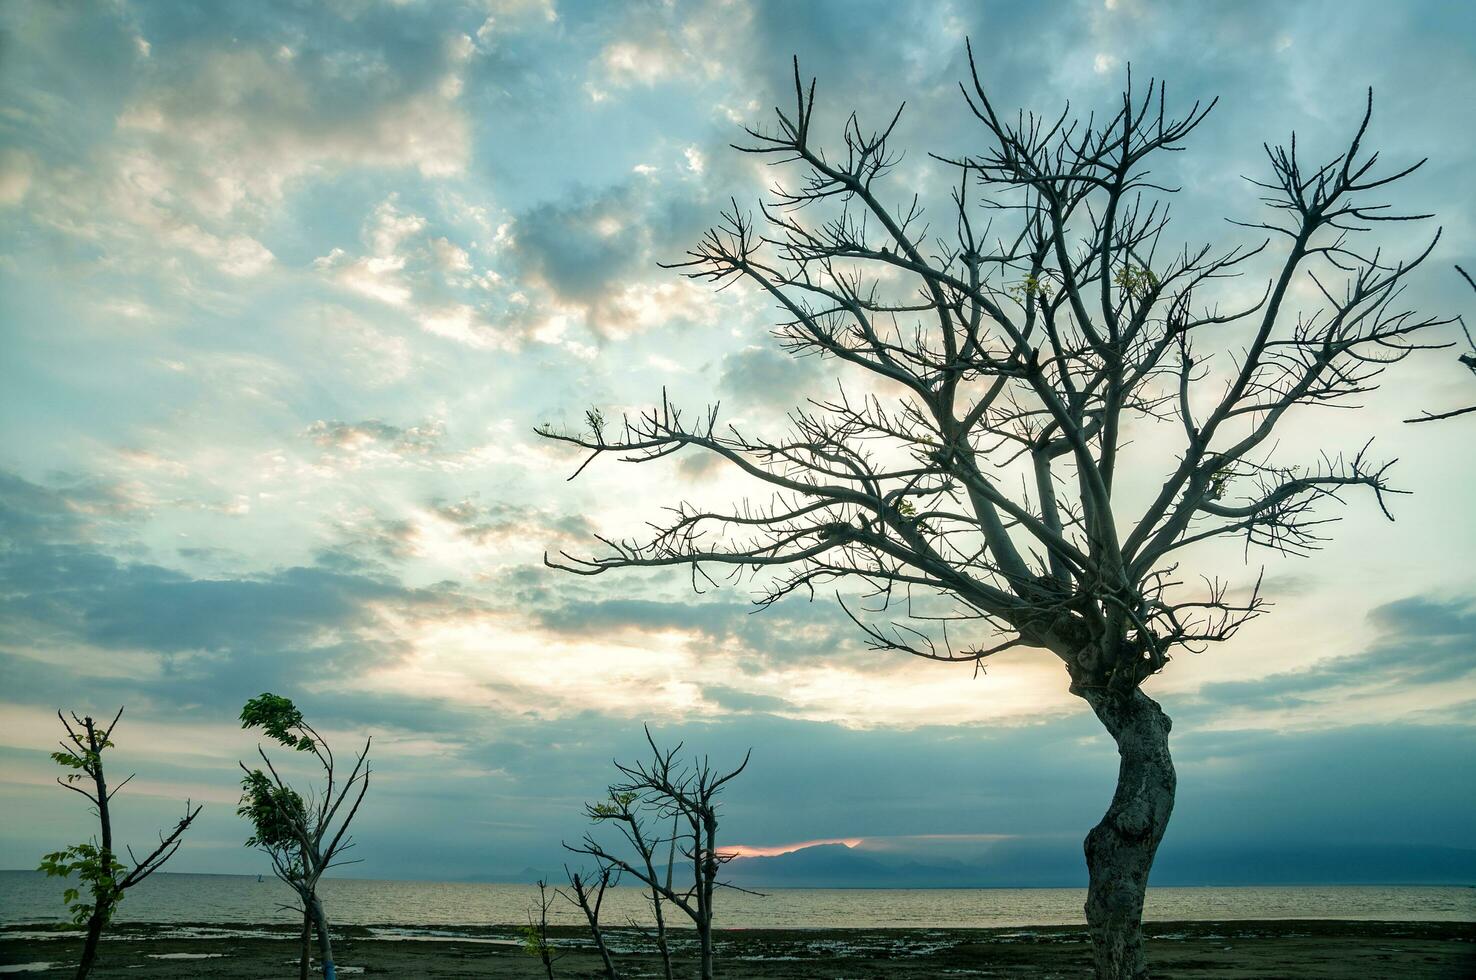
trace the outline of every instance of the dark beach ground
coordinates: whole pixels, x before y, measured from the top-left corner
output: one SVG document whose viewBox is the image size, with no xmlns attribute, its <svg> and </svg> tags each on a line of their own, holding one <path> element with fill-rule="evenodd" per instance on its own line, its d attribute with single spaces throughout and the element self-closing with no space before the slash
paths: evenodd
<svg viewBox="0 0 1476 980">
<path fill-rule="evenodd" d="M 1155 923 L 1148 927 L 1151 961 L 1155 978 L 1465 978 L 1476 977 L 1476 923 L 1277 921 Z M 741 930 L 721 933 L 719 975 L 736 978 L 913 978 L 936 977 L 1071 978 L 1090 976 L 1088 950 L 1082 929 L 1069 926 L 1022 929 L 923 930 Z M 230 980 L 296 976 L 296 936 L 284 926 L 240 927 L 119 925 L 104 941 L 95 977 L 216 977 Z M 336 939 L 335 955 L 344 976 L 365 975 L 411 978 L 493 977 L 532 978 L 543 976 L 541 964 L 523 953 L 513 928 L 453 929 L 346 927 Z M 14 926 L 0 930 L 0 974 L 22 965 L 52 964 L 50 968 L 22 975 L 68 976 L 80 944 L 76 934 L 51 927 Z M 554 967 L 557 978 L 600 977 L 599 961 L 579 929 L 551 929 L 561 957 Z M 658 976 L 656 957 L 629 949 L 639 939 L 616 930 L 623 976 Z M 696 973 L 689 943 L 682 940 L 683 974 Z"/>
</svg>

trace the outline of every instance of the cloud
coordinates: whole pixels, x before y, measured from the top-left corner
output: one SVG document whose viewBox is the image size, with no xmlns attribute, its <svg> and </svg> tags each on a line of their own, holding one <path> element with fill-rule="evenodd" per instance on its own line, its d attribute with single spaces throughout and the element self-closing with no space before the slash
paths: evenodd
<svg viewBox="0 0 1476 980">
<path fill-rule="evenodd" d="M 81 679 L 95 674 L 154 698 L 211 702 L 260 685 L 298 686 L 323 681 L 403 654 L 403 641 L 385 626 L 384 615 L 447 613 L 465 601 L 443 591 L 410 588 L 353 562 L 282 568 L 258 574 L 203 579 L 150 562 L 114 557 L 95 543 L 90 514 L 77 508 L 89 496 L 53 490 L 7 476 L 0 511 L 0 533 L 10 545 L 0 553 L 0 644 L 11 653 L 63 665 Z"/>
<path fill-rule="evenodd" d="M 818 373 L 813 366 L 816 360 L 797 358 L 771 343 L 763 346 L 754 345 L 724 355 L 719 380 L 719 391 L 735 399 L 741 412 L 743 406 L 765 405 L 782 411 L 801 404 L 806 398 L 818 395 L 816 382 Z"/>
<path fill-rule="evenodd" d="M 427 217 L 405 208 L 393 193 L 373 209 L 360 232 L 365 251 L 355 256 L 338 246 L 314 260 L 314 268 L 338 286 L 407 314 L 425 333 L 474 349 L 514 350 L 539 331 L 529 320 L 525 298 L 498 272 L 474 259 L 471 249 L 480 254 L 503 250 L 505 232 L 498 229 L 490 242 L 468 241 L 466 248 L 442 234 L 444 222 L 433 224 Z"/>
<path fill-rule="evenodd" d="M 589 98 L 598 104 L 631 89 L 673 84 L 697 85 L 723 80 L 747 32 L 752 13 L 750 5 L 719 2 L 694 3 L 682 10 L 657 6 L 628 8 L 605 30 L 606 40 L 592 60 L 584 89 Z"/>
<path fill-rule="evenodd" d="M 494 501 L 483 505 L 475 496 L 452 502 L 436 501 L 430 506 L 435 515 L 456 527 L 458 535 L 481 545 L 518 543 L 550 548 L 590 539 L 594 528 L 586 517 L 576 514 L 566 514 L 546 508 L 533 507 L 508 501 Z"/>
<path fill-rule="evenodd" d="M 421 529 L 414 520 L 406 518 L 388 518 L 377 515 L 367 508 L 362 508 L 353 514 L 337 522 L 337 529 L 346 541 L 339 549 L 327 551 L 319 561 L 341 559 L 345 554 L 366 555 L 371 560 L 399 562 L 421 553 Z"/>
<path fill-rule="evenodd" d="M 745 207 L 785 173 L 727 149 L 738 124 L 768 121 L 772 105 L 789 105 L 789 54 L 820 79 L 816 131 L 833 151 L 845 113 L 889 119 L 899 98 L 909 101 L 898 136 L 909 153 L 878 190 L 889 204 L 920 194 L 938 235 L 953 180 L 927 153 L 978 149 L 956 86 L 969 34 L 999 104 L 1054 112 L 1065 100 L 1110 111 L 1124 64 L 1182 94 L 1227 96 L 1164 181 L 1182 184 L 1171 238 L 1219 238 L 1221 214 L 1253 209 L 1261 139 L 1303 129 L 1301 145 L 1331 147 L 1357 115 L 1366 81 L 1377 87 L 1375 136 L 1435 156 L 1410 187 L 1448 223 L 1437 261 L 1465 261 L 1473 241 L 1460 179 L 1473 148 L 1433 92 L 1469 87 L 1471 12 L 1456 4 L 1180 9 L 1125 0 L 1039 6 L 873 3 L 212 4 L 182 18 L 172 5 L 19 3 L 5 20 L 0 61 L 0 287 L 6 291 L 7 464 L 36 482 L 0 472 L 0 861 L 15 867 L 76 814 L 35 786 L 49 780 L 47 705 L 128 700 L 141 773 L 229 799 L 235 759 L 251 750 L 231 719 L 246 694 L 288 690 L 324 724 L 354 734 L 375 729 L 381 778 L 364 818 L 369 875 L 557 869 L 559 839 L 585 830 L 577 806 L 641 749 L 640 724 L 736 760 L 752 744 L 756 762 L 729 800 L 733 841 L 1056 834 L 1078 862 L 1081 832 L 1101 815 L 1116 757 L 1050 658 L 1021 653 L 992 664 L 989 675 L 863 651 L 860 638 L 830 600 L 753 611 L 743 591 L 700 596 L 675 572 L 576 579 L 540 567 L 540 552 L 589 547 L 594 526 L 640 527 L 669 474 L 679 490 L 730 499 L 713 455 L 682 453 L 669 470 L 609 466 L 607 456 L 570 486 L 576 461 L 527 433 L 542 419 L 648 403 L 663 381 L 682 405 L 722 401 L 759 415 L 826 387 L 762 338 L 776 316 L 765 298 L 741 287 L 716 295 L 656 262 L 678 260 L 733 195 Z M 1163 680 L 1184 790 L 1164 855 L 1206 840 L 1353 838 L 1463 843 L 1472 803 L 1470 574 L 1429 560 L 1436 549 L 1463 551 L 1467 460 L 1435 433 L 1402 433 L 1408 484 L 1422 491 L 1395 538 L 1345 526 L 1362 547 L 1329 550 L 1282 599 L 1272 644 L 1251 631 L 1213 659 L 1181 657 Z M 228 805 L 206 811 L 214 841 L 183 852 L 191 870 L 255 870 Z M 1466 302 L 1447 266 L 1417 289 L 1423 308 Z M 426 811 L 470 815 L 427 843 L 414 830 Z M 1292 672 L 1311 649 L 1353 649 Z M 1378 609 L 1366 622 L 1346 610 L 1417 593 Z"/>
<path fill-rule="evenodd" d="M 149 504 L 136 487 L 126 484 L 108 483 L 86 478 L 66 481 L 61 489 L 53 489 L 30 482 L 12 473 L 0 470 L 0 533 L 12 550 L 47 542 L 74 543 L 90 539 L 102 532 L 102 527 L 111 522 L 145 517 L 149 511 Z"/>
<path fill-rule="evenodd" d="M 523 278 L 547 294 L 559 310 L 577 315 L 588 329 L 604 338 L 617 338 L 675 322 L 695 320 L 712 307 L 711 291 L 658 266 L 659 261 L 673 261 L 685 244 L 696 240 L 716 214 L 700 185 L 681 181 L 658 183 L 639 178 L 595 192 L 582 192 L 537 206 L 518 215 L 512 233 Z"/>
<path fill-rule="evenodd" d="M 865 645 L 854 625 L 833 601 L 803 602 L 796 600 L 761 609 L 748 600 L 667 600 L 625 598 L 571 599 L 537 612 L 541 625 L 552 632 L 582 636 L 597 636 L 629 630 L 648 633 L 691 633 L 704 650 L 731 645 L 752 672 L 769 663 L 826 660 L 851 662 L 877 659 L 862 653 Z"/>
<path fill-rule="evenodd" d="M 412 168 L 429 177 L 460 173 L 469 157 L 469 125 L 457 104 L 462 66 L 472 54 L 463 37 L 452 35 L 442 40 L 439 54 L 423 50 L 417 62 L 395 62 L 388 48 L 361 47 L 349 54 L 304 43 L 300 49 L 263 43 L 232 48 L 205 45 L 175 54 L 167 76 L 144 92 L 119 122 L 123 129 L 138 132 L 147 146 L 161 158 L 183 164 L 176 173 L 204 212 L 212 215 L 279 201 L 287 181 L 305 174 L 344 167 Z"/>
<path fill-rule="evenodd" d="M 164 796 L 201 784 L 213 795 L 230 792 L 232 760 L 250 745 L 218 718 L 259 690 L 291 691 L 312 717 L 345 737 L 377 731 L 378 802 L 363 831 L 367 875 L 453 874 L 439 857 L 397 847 L 414 818 L 399 801 L 461 813 L 489 808 L 507 817 L 495 825 L 450 819 L 443 837 L 461 846 L 459 864 L 491 875 L 558 858 L 557 839 L 582 833 L 578 802 L 599 795 L 611 759 L 641 754 L 639 720 L 654 721 L 657 737 L 727 761 L 754 747 L 754 763 L 725 799 L 725 838 L 738 843 L 863 837 L 870 848 L 923 861 L 959 850 L 935 835 L 959 835 L 1079 854 L 1079 840 L 1110 796 L 1113 749 L 1088 716 L 1036 713 L 1025 726 L 929 724 L 957 707 L 940 696 L 949 689 L 973 700 L 998 696 L 1019 705 L 1019 694 L 890 657 L 878 662 L 888 671 L 848 682 L 839 648 L 857 645 L 833 605 L 793 603 L 754 614 L 743 600 L 651 600 L 577 594 L 546 573 L 496 581 L 509 610 L 498 611 L 452 587 L 414 588 L 346 552 L 324 555 L 317 564 L 206 578 L 105 554 L 93 541 L 100 524 L 130 512 L 103 488 L 58 491 L 9 476 L 0 499 L 0 533 L 11 545 L 0 554 L 0 668 L 27 705 L 72 702 L 80 684 L 94 702 L 129 702 L 133 754 Z M 1163 859 L 1191 878 L 1230 840 L 1290 839 L 1336 824 L 1340 839 L 1450 845 L 1465 839 L 1459 813 L 1470 812 L 1469 729 L 1446 726 L 1351 726 L 1324 732 L 1203 731 L 1181 723 L 1174 733 L 1183 796 Z M 1417 601 L 1387 605 L 1371 615 L 1384 644 L 1396 631 L 1445 650 L 1420 660 L 1440 678 L 1470 632 L 1470 604 Z M 473 498 L 432 501 L 426 515 L 469 534 L 520 534 L 543 515 Z M 879 721 L 919 694 L 920 714 L 905 726 L 848 727 L 816 706 L 813 676 L 826 671 L 822 686 L 856 718 L 874 710 Z M 11 799 L 23 774 L 44 770 L 44 727 L 23 727 L 8 739 L 27 753 L 6 761 L 0 799 Z M 248 870 L 241 848 L 194 851 L 191 870 Z M 404 524 L 371 522 L 366 514 L 363 541 L 380 532 L 393 544 L 409 534 Z M 0 857 L 31 841 L 18 831 L 4 839 Z M 393 441 L 404 430 L 367 427 Z"/>
<path fill-rule="evenodd" d="M 1304 669 L 1275 673 L 1254 679 L 1213 683 L 1200 689 L 1193 701 L 1222 715 L 1217 727 L 1244 725 L 1258 715 L 1267 716 L 1277 724 L 1293 727 L 1321 726 L 1338 717 L 1351 718 L 1376 709 L 1380 715 L 1436 722 L 1460 716 L 1471 696 L 1465 682 L 1476 674 L 1476 601 L 1469 596 L 1443 600 L 1416 596 L 1377 606 L 1366 617 L 1374 636 L 1361 652 L 1321 660 Z"/>
<path fill-rule="evenodd" d="M 397 206 L 396 196 L 392 195 L 375 209 L 366 225 L 365 235 L 371 254 L 352 260 L 338 247 L 314 261 L 315 267 L 344 287 L 393 306 L 403 307 L 411 300 L 412 290 L 403 275 L 408 259 L 400 250 L 409 238 L 419 236 L 426 228 L 426 220 L 419 215 L 402 212 Z"/>
<path fill-rule="evenodd" d="M 351 382 L 376 387 L 407 381 L 422 365 L 425 359 L 405 337 L 376 326 L 372 321 L 336 304 L 320 304 L 310 309 L 304 318 L 305 324 L 316 330 L 316 338 L 320 343 L 318 362 L 340 366 Z"/>
<path fill-rule="evenodd" d="M 272 267 L 277 258 L 261 237 L 296 182 L 356 169 L 410 170 L 430 179 L 461 174 L 470 159 L 471 129 L 459 101 L 463 74 L 474 49 L 463 35 L 425 36 L 420 28 L 402 22 L 399 44 L 329 17 L 309 26 L 290 16 L 272 26 L 201 20 L 207 30 L 171 37 L 168 47 L 127 45 L 132 58 L 115 57 L 109 82 L 124 98 L 104 130 L 109 138 L 70 146 L 66 158 L 47 157 L 45 168 L 34 169 L 27 196 L 30 219 L 147 272 L 155 254 L 186 252 L 228 276 L 255 277 Z M 32 60 L 61 57 L 68 17 L 93 19 L 80 12 L 35 19 L 12 38 L 14 56 Z M 101 34 L 132 32 L 138 28 L 102 19 L 94 24 Z M 6 173 L 21 175 L 17 158 L 7 161 Z M 17 175 L 4 183 L 26 193 Z M 78 102 L 90 96 L 76 91 L 67 95 Z"/>
<path fill-rule="evenodd" d="M 359 460 L 411 459 L 435 456 L 440 452 L 445 436 L 444 422 L 431 420 L 417 426 L 399 427 L 374 418 L 353 423 L 336 420 L 317 420 L 303 433 L 314 443 L 340 459 Z"/>
<path fill-rule="evenodd" d="M 0 206 L 12 206 L 21 203 L 29 190 L 35 165 L 33 157 L 24 151 L 13 148 L 0 149 Z"/>
</svg>

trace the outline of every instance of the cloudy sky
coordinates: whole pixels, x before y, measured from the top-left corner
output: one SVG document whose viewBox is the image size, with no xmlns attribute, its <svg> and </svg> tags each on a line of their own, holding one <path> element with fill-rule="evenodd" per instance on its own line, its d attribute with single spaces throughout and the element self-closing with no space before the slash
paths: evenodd
<svg viewBox="0 0 1476 980">
<path fill-rule="evenodd" d="M 234 766 L 255 744 L 233 721 L 243 700 L 266 689 L 290 695 L 335 738 L 375 734 L 376 782 L 360 828 L 366 876 L 431 878 L 501 873 L 556 859 L 558 840 L 582 834 L 579 803 L 600 793 L 612 757 L 637 750 L 642 722 L 725 760 L 753 746 L 754 765 L 730 796 L 728 841 L 762 848 L 839 838 L 899 849 L 943 835 L 1075 843 L 1106 805 L 1116 762 L 1049 654 L 1015 651 L 976 678 L 970 669 L 869 653 L 832 605 L 790 600 L 755 616 L 745 587 L 693 597 L 681 572 L 575 578 L 542 568 L 540 555 L 638 527 L 660 503 L 737 492 L 725 475 L 693 457 L 633 468 L 602 460 L 568 484 L 578 460 L 532 435 L 535 426 L 648 405 L 664 385 L 686 405 L 722 399 L 725 415 L 762 431 L 831 374 L 775 349 L 768 303 L 739 288 L 716 294 L 657 266 L 681 256 L 731 196 L 753 201 L 772 176 L 727 145 L 787 96 L 791 54 L 820 79 L 821 127 L 835 134 L 850 107 L 876 122 L 906 99 L 894 199 L 946 189 L 950 175 L 927 155 L 979 144 L 957 91 L 968 36 L 999 106 L 1107 108 L 1127 69 L 1168 79 L 1171 98 L 1222 100 L 1172 167 L 1180 239 L 1251 240 L 1223 217 L 1259 221 L 1255 189 L 1238 176 L 1265 174 L 1261 142 L 1297 138 L 1311 156 L 1340 152 L 1374 86 L 1373 140 L 1393 164 L 1431 158 L 1394 199 L 1438 218 L 1384 239 L 1397 252 L 1444 227 L 1432 262 L 1409 282 L 1408 303 L 1427 313 L 1476 312 L 1451 266 L 1476 263 L 1472 199 L 1476 22 L 1465 3 L 852 3 L 329 0 L 325 3 L 27 2 L 0 8 L 0 812 L 0 867 L 33 867 L 40 853 L 89 832 L 76 798 L 50 782 L 56 707 L 126 716 L 114 765 L 140 773 L 121 802 L 123 829 L 138 839 L 191 796 L 207 808 L 173 870 L 258 871 L 263 863 L 241 846 Z M 1441 426 L 1401 426 L 1399 418 L 1470 401 L 1469 377 L 1447 352 L 1412 358 L 1362 412 L 1293 419 L 1289 447 L 1354 449 L 1370 436 L 1399 460 L 1394 524 L 1352 498 L 1324 551 L 1301 561 L 1228 549 L 1203 558 L 1204 570 L 1252 581 L 1263 566 L 1274 610 L 1220 649 L 1179 658 L 1149 686 L 1174 717 L 1181 792 L 1166 855 L 1242 841 L 1466 845 L 1476 793 L 1476 523 L 1471 506 L 1476 415 Z"/>
</svg>

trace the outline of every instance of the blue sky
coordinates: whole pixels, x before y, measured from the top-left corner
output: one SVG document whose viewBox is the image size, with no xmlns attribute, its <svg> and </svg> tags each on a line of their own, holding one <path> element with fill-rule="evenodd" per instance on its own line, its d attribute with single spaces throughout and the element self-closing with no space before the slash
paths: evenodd
<svg viewBox="0 0 1476 980">
<path fill-rule="evenodd" d="M 849 108 L 877 122 L 906 99 L 895 193 L 940 194 L 950 177 L 927 153 L 966 150 L 979 138 L 956 92 L 969 36 L 997 105 L 1107 107 L 1126 70 L 1168 79 L 1171 96 L 1222 101 L 1166 174 L 1179 184 L 1174 227 L 1183 240 L 1245 240 L 1223 217 L 1254 218 L 1263 140 L 1339 152 L 1374 86 L 1373 139 L 1392 164 L 1430 157 L 1396 200 L 1444 227 L 1436 254 L 1408 287 L 1416 309 L 1453 315 L 1475 305 L 1450 266 L 1476 263 L 1471 191 L 1476 17 L 1460 3 L 763 3 L 383 2 L 119 3 L 15 2 L 0 10 L 0 725 L 0 863 L 22 868 L 88 823 L 48 772 L 57 706 L 103 713 L 128 703 L 116 765 L 138 770 L 121 819 L 137 838 L 192 796 L 207 807 L 175 870 L 259 871 L 234 814 L 235 765 L 255 744 L 232 721 L 243 700 L 266 689 L 290 695 L 338 738 L 375 733 L 377 781 L 362 821 L 363 875 L 433 878 L 502 873 L 556 858 L 558 840 L 582 833 L 579 805 L 605 784 L 610 756 L 638 750 L 641 722 L 728 759 L 753 746 L 755 763 L 731 797 L 729 842 L 761 846 L 857 837 L 899 849 L 941 834 L 1076 842 L 1106 805 L 1115 762 L 1049 655 L 1020 650 L 987 672 L 869 654 L 836 608 L 792 600 L 754 616 L 743 588 L 693 598 L 684 575 L 649 572 L 580 580 L 542 568 L 541 554 L 635 527 L 673 494 L 726 499 L 734 485 L 698 460 L 625 468 L 603 462 L 567 484 L 576 461 L 531 434 L 534 426 L 647 405 L 663 385 L 687 404 L 720 397 L 729 416 L 761 429 L 832 374 L 776 350 L 767 303 L 738 289 L 716 294 L 660 268 L 694 241 L 731 195 L 751 201 L 773 176 L 727 146 L 788 93 L 790 55 L 819 78 L 820 127 L 835 133 Z M 1470 505 L 1472 416 L 1442 426 L 1401 426 L 1397 419 L 1470 401 L 1469 377 L 1446 351 L 1410 359 L 1364 410 L 1292 425 L 1290 448 L 1355 448 L 1371 435 L 1399 461 L 1396 524 L 1352 499 L 1326 548 L 1302 561 L 1223 550 L 1198 558 L 1203 570 L 1253 580 L 1263 562 L 1274 609 L 1220 649 L 1179 659 L 1149 685 L 1174 717 L 1182 794 L 1165 853 L 1242 842 L 1466 845 L 1476 792 L 1471 724 L 1476 695 L 1476 526 Z M 1398 251 L 1434 230 L 1397 228 L 1384 239 Z"/>
</svg>

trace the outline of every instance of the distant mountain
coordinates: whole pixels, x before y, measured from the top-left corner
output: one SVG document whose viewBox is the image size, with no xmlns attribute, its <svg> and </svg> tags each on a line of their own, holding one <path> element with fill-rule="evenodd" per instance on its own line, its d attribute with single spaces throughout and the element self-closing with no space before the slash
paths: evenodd
<svg viewBox="0 0 1476 980">
<path fill-rule="evenodd" d="M 777 856 L 738 858 L 726 865 L 728 880 L 745 887 L 1084 887 L 1087 881 L 1079 843 L 1002 841 L 985 855 L 955 861 L 901 852 L 852 848 L 839 844 L 816 845 Z M 1314 884 L 1470 884 L 1476 881 L 1476 850 L 1412 845 L 1316 845 L 1202 847 L 1187 845 L 1164 850 L 1153 873 L 1154 886 Z"/>
<path fill-rule="evenodd" d="M 1251 848 L 1188 846 L 1164 851 L 1153 873 L 1154 885 L 1239 884 L 1407 884 L 1476 885 L 1476 850 L 1436 846 L 1380 844 L 1291 844 Z"/>
</svg>

